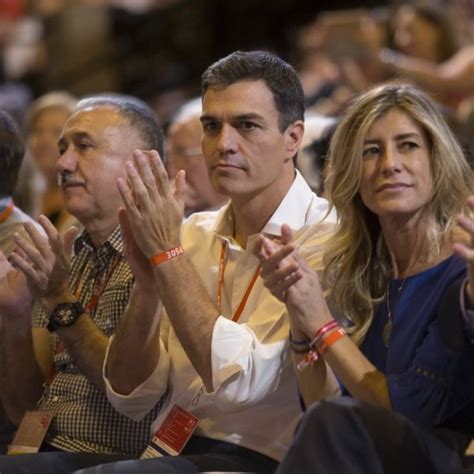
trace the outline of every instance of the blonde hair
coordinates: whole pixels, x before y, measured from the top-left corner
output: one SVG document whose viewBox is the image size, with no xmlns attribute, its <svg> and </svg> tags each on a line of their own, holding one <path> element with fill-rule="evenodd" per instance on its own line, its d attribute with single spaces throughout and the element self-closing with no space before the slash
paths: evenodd
<svg viewBox="0 0 474 474">
<path fill-rule="evenodd" d="M 45 110 L 56 109 L 65 111 L 67 114 L 71 114 L 74 110 L 78 101 L 74 96 L 67 92 L 59 91 L 53 91 L 55 92 L 50 92 L 43 95 L 38 98 L 32 103 L 27 112 L 26 118 L 27 128 L 27 134 L 29 134 L 34 126 L 39 117 Z"/>
<path fill-rule="evenodd" d="M 331 141 L 325 192 L 331 204 L 338 212 L 339 222 L 334 236 L 327 248 L 324 260 L 325 267 L 324 278 L 325 284 L 332 289 L 332 298 L 337 308 L 351 323 L 350 331 L 355 342 L 361 344 L 372 321 L 374 304 L 384 296 L 391 269 L 391 264 L 378 219 L 363 203 L 359 193 L 362 169 L 363 142 L 374 122 L 394 108 L 403 112 L 425 132 L 430 148 L 430 166 L 433 184 L 432 198 L 425 212 L 434 217 L 435 227 L 427 228 L 427 237 L 432 241 L 446 235 L 454 226 L 455 215 L 463 211 L 467 197 L 473 190 L 473 175 L 457 140 L 434 103 L 424 93 L 410 85 L 386 84 L 372 89 L 357 97 L 347 109 Z"/>
</svg>

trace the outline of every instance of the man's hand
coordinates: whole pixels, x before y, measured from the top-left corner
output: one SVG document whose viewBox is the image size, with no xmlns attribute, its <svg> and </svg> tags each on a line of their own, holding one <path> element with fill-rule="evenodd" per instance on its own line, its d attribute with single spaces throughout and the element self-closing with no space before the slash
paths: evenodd
<svg viewBox="0 0 474 474">
<path fill-rule="evenodd" d="M 175 183 L 176 189 L 171 186 L 162 162 L 156 151 L 145 152 L 137 150 L 134 154 L 134 161 L 126 163 L 127 181 L 119 178 L 118 186 L 124 205 L 127 217 L 136 243 L 147 259 L 159 253 L 173 248 L 179 244 L 180 229 L 184 211 L 184 198 L 185 176 L 183 169 L 178 172 Z"/>
<path fill-rule="evenodd" d="M 68 279 L 71 253 L 74 240 L 78 233 L 78 228 L 72 227 L 66 232 L 63 241 L 54 225 L 44 216 L 40 216 L 38 220 L 45 232 L 46 236 L 42 235 L 34 225 L 26 222 L 24 226 L 32 242 L 31 244 L 19 234 L 15 234 L 14 238 L 19 250 L 12 253 L 11 258 L 16 267 L 25 275 L 31 292 L 38 298 L 42 300 L 43 305 L 47 305 L 53 301 L 60 299 L 69 292 L 68 287 Z"/>
<path fill-rule="evenodd" d="M 458 242 L 453 244 L 453 249 L 458 256 L 465 260 L 468 272 L 468 282 L 466 286 L 466 304 L 469 309 L 474 309 L 474 195 L 470 195 L 467 201 L 468 207 L 470 210 L 470 215 L 468 216 L 461 214 L 457 216 L 458 225 L 467 233 L 467 239 L 463 242 Z"/>
<path fill-rule="evenodd" d="M 134 238 L 133 232 L 131 227 L 125 210 L 121 208 L 118 215 L 122 239 L 124 247 L 124 254 L 135 278 L 136 283 L 143 287 L 154 286 L 154 281 L 153 269 L 149 260 L 145 256 L 137 244 Z"/>
</svg>

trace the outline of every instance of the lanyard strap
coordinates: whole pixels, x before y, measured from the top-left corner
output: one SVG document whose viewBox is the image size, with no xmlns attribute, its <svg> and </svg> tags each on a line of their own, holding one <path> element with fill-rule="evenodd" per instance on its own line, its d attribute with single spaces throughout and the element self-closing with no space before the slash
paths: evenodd
<svg viewBox="0 0 474 474">
<path fill-rule="evenodd" d="M 85 306 L 86 312 L 91 313 L 95 309 L 98 303 L 100 297 L 104 291 L 111 277 L 117 266 L 121 262 L 122 257 L 119 253 L 115 258 L 109 270 L 106 277 L 100 286 L 96 286 L 94 278 L 93 293 L 89 301 Z M 80 300 L 80 294 L 83 288 L 83 286 L 75 292 L 75 297 Z"/>
<path fill-rule="evenodd" d="M 14 206 L 14 203 L 12 199 L 11 198 L 5 209 L 3 209 L 0 213 L 0 224 L 6 221 L 11 214 L 12 214 Z"/>
<path fill-rule="evenodd" d="M 222 291 L 224 280 L 224 275 L 225 269 L 227 262 L 226 256 L 227 252 L 227 243 L 222 241 L 222 244 L 219 262 L 219 269 L 218 276 L 216 297 L 218 310 L 221 312 L 222 295 Z M 260 269 L 260 265 L 259 265 L 251 279 L 249 284 L 241 300 L 239 305 L 234 313 L 231 320 L 237 323 L 241 315 L 251 292 L 259 275 Z"/>
</svg>

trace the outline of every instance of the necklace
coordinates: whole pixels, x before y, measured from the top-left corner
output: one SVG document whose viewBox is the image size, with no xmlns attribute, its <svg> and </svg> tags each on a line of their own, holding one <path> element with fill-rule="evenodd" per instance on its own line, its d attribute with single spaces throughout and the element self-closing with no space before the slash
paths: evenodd
<svg viewBox="0 0 474 474">
<path fill-rule="evenodd" d="M 436 252 L 435 257 L 432 252 L 433 250 L 432 244 L 428 243 L 428 250 L 425 254 L 425 259 L 423 259 L 421 254 L 418 259 L 410 265 L 408 267 L 404 272 L 405 276 L 401 281 L 396 293 L 391 310 L 390 305 L 390 279 L 388 282 L 386 295 L 387 321 L 383 328 L 382 337 L 385 347 L 389 348 L 395 310 L 397 306 L 406 281 L 408 276 L 412 275 L 415 269 L 419 272 L 424 270 L 430 266 L 439 259 L 442 254 L 439 248 Z"/>
<path fill-rule="evenodd" d="M 393 322 L 393 313 L 390 307 L 390 280 L 387 285 L 387 295 L 386 299 L 387 313 L 387 321 L 384 326 L 382 336 L 385 347 L 389 348 L 390 339 L 392 330 Z M 398 288 L 393 306 L 393 310 L 394 312 L 397 305 L 401 295 L 404 285 L 406 281 L 407 277 L 405 277 L 401 282 Z"/>
</svg>

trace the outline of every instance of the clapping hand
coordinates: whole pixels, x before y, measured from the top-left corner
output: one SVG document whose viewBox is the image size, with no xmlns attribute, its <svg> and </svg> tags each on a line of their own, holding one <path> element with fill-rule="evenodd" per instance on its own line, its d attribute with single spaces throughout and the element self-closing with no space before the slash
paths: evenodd
<svg viewBox="0 0 474 474">
<path fill-rule="evenodd" d="M 177 174 L 174 189 L 169 181 L 161 159 L 156 151 L 145 152 L 138 150 L 134 152 L 133 161 L 126 163 L 127 179 L 118 179 L 118 187 L 123 201 L 127 219 L 129 224 L 128 228 L 132 231 L 134 240 L 143 254 L 148 259 L 156 254 L 171 249 L 179 244 L 180 230 L 184 212 L 184 197 L 185 175 L 182 170 Z"/>
<path fill-rule="evenodd" d="M 457 221 L 460 227 L 467 233 L 467 237 L 464 242 L 458 242 L 453 244 L 453 249 L 458 256 L 465 260 L 468 272 L 468 282 L 466 286 L 466 303 L 469 308 L 474 309 L 474 195 L 471 195 L 467 201 L 468 208 L 470 209 L 470 215 L 468 216 L 462 214 L 457 216 Z"/>
<path fill-rule="evenodd" d="M 281 243 L 275 242 L 264 236 L 260 236 L 255 252 L 260 259 L 262 268 L 261 273 L 265 285 L 271 293 L 286 304 L 294 325 L 310 339 L 316 332 L 328 319 L 332 319 L 323 294 L 318 275 L 296 251 L 291 230 L 288 226 L 282 225 Z"/>
<path fill-rule="evenodd" d="M 11 259 L 14 264 L 25 276 L 30 290 L 36 298 L 42 299 L 43 303 L 59 298 L 68 292 L 68 279 L 71 253 L 74 240 L 78 233 L 78 229 L 74 227 L 69 228 L 63 240 L 54 226 L 46 216 L 40 216 L 38 221 L 46 234 L 42 234 L 31 222 L 24 223 L 24 227 L 32 242 L 29 242 L 19 234 L 15 234 L 14 240 L 19 249 L 11 254 Z"/>
</svg>

